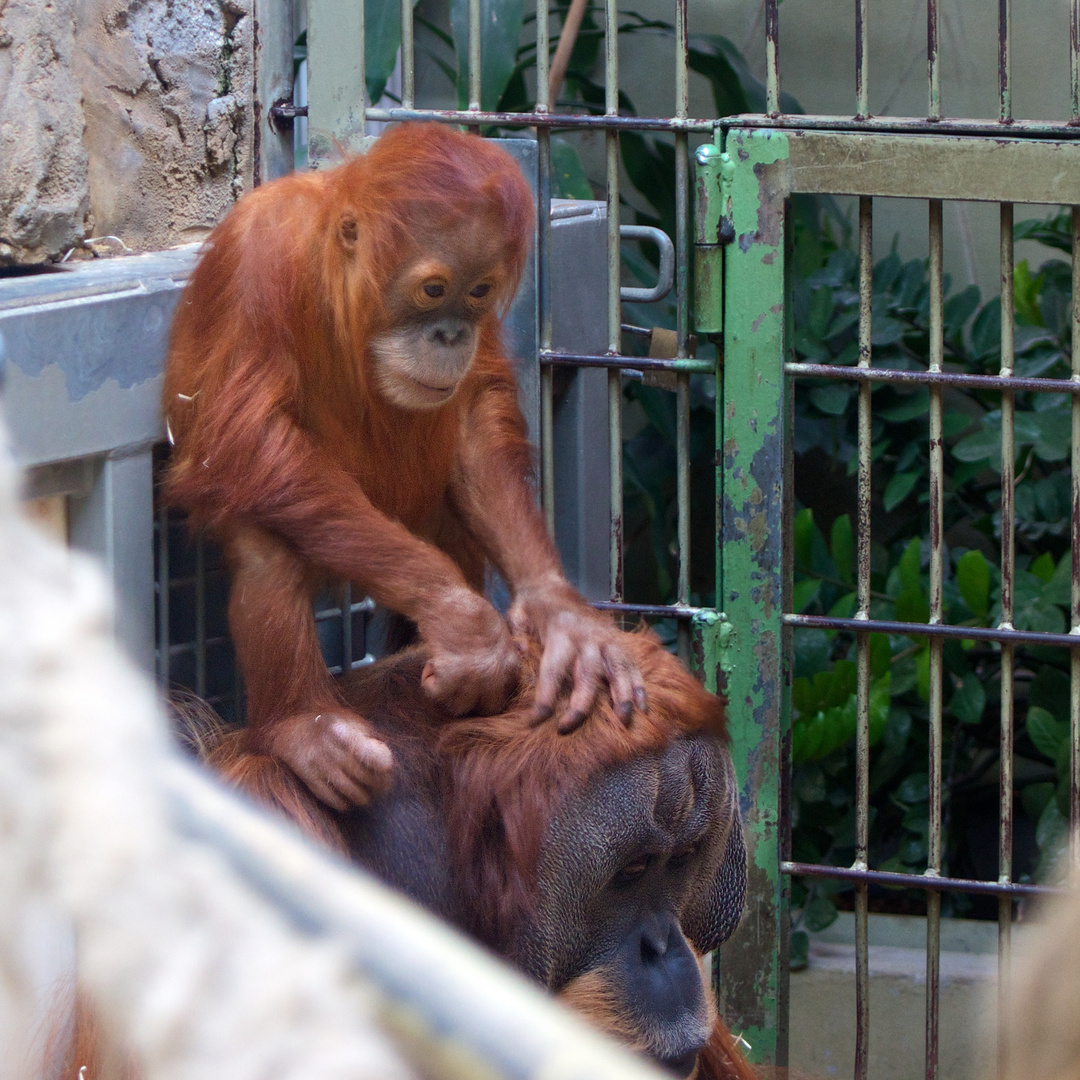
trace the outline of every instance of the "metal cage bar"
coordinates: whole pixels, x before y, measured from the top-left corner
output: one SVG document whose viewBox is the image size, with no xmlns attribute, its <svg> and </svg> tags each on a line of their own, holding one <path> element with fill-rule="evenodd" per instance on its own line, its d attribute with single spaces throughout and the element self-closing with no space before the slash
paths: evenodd
<svg viewBox="0 0 1080 1080">
<path fill-rule="evenodd" d="M 856 0 L 855 9 L 856 24 L 855 29 L 855 77 L 856 119 L 864 120 L 869 114 L 869 0 Z"/>
<path fill-rule="evenodd" d="M 607 377 L 610 487 L 610 511 L 609 567 L 611 599 L 617 601 L 623 597 L 623 480 L 622 457 L 622 377 L 620 368 L 609 368 Z M 620 353 L 621 335 L 620 258 L 619 137 L 616 130 L 605 130 L 605 173 L 608 237 L 608 267 L 607 298 L 609 353 Z M 618 0 L 605 0 L 605 119 L 617 116 L 619 109 Z"/>
<path fill-rule="evenodd" d="M 933 637 L 929 643 L 929 721 L 928 760 L 929 787 L 928 810 L 929 820 L 927 876 L 939 876 L 942 869 L 943 796 L 942 755 L 943 727 L 943 640 Z M 943 535 L 944 442 L 941 386 L 931 386 L 929 426 L 929 521 L 930 543 L 929 592 L 929 624 L 941 624 L 943 616 Z M 926 986 L 926 1026 L 925 1047 L 927 1080 L 934 1080 L 937 1074 L 939 1037 L 940 993 L 940 893 L 928 893 L 927 898 Z M 931 372 L 942 371 L 944 354 L 942 201 L 932 199 L 929 204 L 929 276 L 930 310 L 929 359 Z"/>
<path fill-rule="evenodd" d="M 1070 861 L 1073 871 L 1080 867 L 1080 650 L 1072 649 L 1070 656 Z M 1072 293 L 1071 330 L 1073 378 L 1080 383 L 1080 290 L 1080 205 L 1072 207 Z M 1073 512 L 1071 524 L 1071 565 L 1072 579 L 1070 620 L 1071 634 L 1080 635 L 1080 514 Z M 1073 508 L 1080 506 L 1080 397 L 1073 396 L 1071 403 L 1071 494 Z M 1074 26 L 1076 25 L 1078 2 L 1073 2 Z M 1074 32 L 1074 62 L 1076 55 L 1076 38 Z"/>
<path fill-rule="evenodd" d="M 1001 668 L 998 882 L 1008 883 L 1012 876 L 1013 816 L 1014 681 L 1015 644 L 1003 641 Z M 1015 561 L 1015 394 L 1009 389 L 1002 392 L 1001 508 L 1001 627 L 1012 628 Z M 1013 243 L 1014 213 L 1012 204 L 1004 203 L 1000 209 L 1001 335 L 1001 376 L 1007 380 L 1012 377 L 1014 366 L 1014 254 Z M 999 896 L 998 915 L 998 993 L 999 1011 L 1005 1008 L 1011 948 L 1012 903 L 1007 895 Z M 999 1069 L 1003 1069 L 1004 1042 L 999 1040 Z"/>
<path fill-rule="evenodd" d="M 939 45 L 940 27 L 939 0 L 927 0 L 927 62 L 928 84 L 928 120 L 939 121 L 942 117 L 940 83 Z"/>
<path fill-rule="evenodd" d="M 677 529 L 678 573 L 676 599 L 679 604 L 688 604 L 690 596 L 690 376 L 685 371 L 676 374 Z M 689 206 L 689 150 L 687 132 L 675 132 L 675 147 L 676 234 L 675 238 L 676 264 L 675 284 L 676 301 L 677 358 L 686 359 L 689 354 Z M 676 119 L 687 120 L 689 109 L 688 25 L 687 0 L 676 0 L 676 48 L 675 81 Z M 680 622 L 677 626 L 678 651 L 685 663 L 690 661 L 690 626 Z"/>
</svg>

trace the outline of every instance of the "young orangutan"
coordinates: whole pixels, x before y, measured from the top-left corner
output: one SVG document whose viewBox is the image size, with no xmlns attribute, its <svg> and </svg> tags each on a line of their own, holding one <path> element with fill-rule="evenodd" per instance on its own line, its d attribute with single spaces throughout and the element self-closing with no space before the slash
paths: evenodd
<svg viewBox="0 0 1080 1080">
<path fill-rule="evenodd" d="M 556 721 L 561 732 L 578 727 L 598 697 L 609 693 L 621 724 L 646 708 L 645 683 L 611 622 L 598 616 L 566 581 L 534 496 L 530 455 L 513 375 L 500 341 L 499 316 L 516 292 L 536 218 L 530 191 L 514 160 L 491 143 L 437 124 L 401 126 L 382 136 L 368 153 L 329 171 L 291 175 L 253 190 L 217 226 L 177 308 L 167 365 L 163 408 L 174 449 L 166 493 L 224 545 L 232 575 L 229 620 L 249 698 L 248 748 L 282 760 L 324 804 L 336 810 L 363 804 L 390 783 L 392 756 L 365 716 L 345 701 L 323 664 L 312 618 L 311 594 L 329 578 L 348 580 L 414 623 L 428 651 L 418 677 L 426 693 L 449 715 L 498 712 L 516 685 L 521 661 L 510 628 L 483 595 L 485 565 L 494 564 L 512 590 L 511 625 L 536 635 L 544 648 L 531 716 L 548 718 L 564 681 L 574 686 Z"/>
</svg>

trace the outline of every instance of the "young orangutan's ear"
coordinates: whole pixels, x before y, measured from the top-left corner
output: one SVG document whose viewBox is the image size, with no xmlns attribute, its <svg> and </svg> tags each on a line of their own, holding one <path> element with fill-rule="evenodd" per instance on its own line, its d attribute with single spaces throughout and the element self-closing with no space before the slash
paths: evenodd
<svg viewBox="0 0 1080 1080">
<path fill-rule="evenodd" d="M 339 220 L 338 230 L 340 242 L 345 249 L 349 251 L 353 250 L 357 243 L 359 234 L 358 223 L 355 215 L 350 211 L 344 211 Z"/>
</svg>

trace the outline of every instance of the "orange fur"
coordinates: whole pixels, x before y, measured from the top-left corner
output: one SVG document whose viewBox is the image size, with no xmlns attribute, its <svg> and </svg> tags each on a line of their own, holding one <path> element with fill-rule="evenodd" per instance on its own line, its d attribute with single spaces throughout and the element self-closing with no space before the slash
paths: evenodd
<svg viewBox="0 0 1080 1080">
<path fill-rule="evenodd" d="M 512 370 L 501 347 L 498 314 L 510 302 L 524 266 L 534 220 L 530 190 L 513 160 L 494 145 L 438 125 L 406 125 L 384 134 L 369 153 L 326 173 L 290 175 L 246 195 L 215 230 L 178 307 L 165 376 L 164 411 L 175 446 L 165 494 L 223 542 L 233 577 L 228 618 L 248 691 L 248 749 L 282 759 L 327 803 L 339 809 L 366 801 L 389 783 L 389 758 L 359 714 L 351 713 L 322 662 L 310 608 L 311 593 L 329 577 L 354 582 L 382 604 L 412 620 L 430 651 L 423 675 L 426 690 L 454 714 L 501 709 L 517 677 L 518 659 L 508 626 L 481 594 L 486 563 L 496 566 L 514 593 L 513 623 L 544 641 L 548 669 L 537 685 L 537 712 L 545 714 L 563 677 L 580 684 L 563 727 L 577 724 L 606 680 L 623 717 L 646 703 L 637 673 L 621 651 L 609 621 L 599 620 L 565 580 L 532 490 L 532 461 Z M 428 264 L 447 267 L 450 283 L 483 274 L 484 299 L 465 295 L 477 346 L 451 396 L 433 407 L 395 404 L 385 356 L 406 356 L 426 301 L 417 277 Z"/>
</svg>

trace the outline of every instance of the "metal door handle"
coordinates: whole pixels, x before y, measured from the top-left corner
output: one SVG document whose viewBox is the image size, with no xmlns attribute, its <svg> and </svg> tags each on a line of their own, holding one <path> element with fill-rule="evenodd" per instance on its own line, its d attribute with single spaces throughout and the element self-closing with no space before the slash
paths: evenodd
<svg viewBox="0 0 1080 1080">
<path fill-rule="evenodd" d="M 621 287 L 620 292 L 621 301 L 651 303 L 663 299 L 672 290 L 675 258 L 673 242 L 664 231 L 655 227 L 635 225 L 622 225 L 620 229 L 620 240 L 634 239 L 651 241 L 659 247 L 659 258 L 658 279 L 656 285 L 650 288 Z"/>
</svg>

